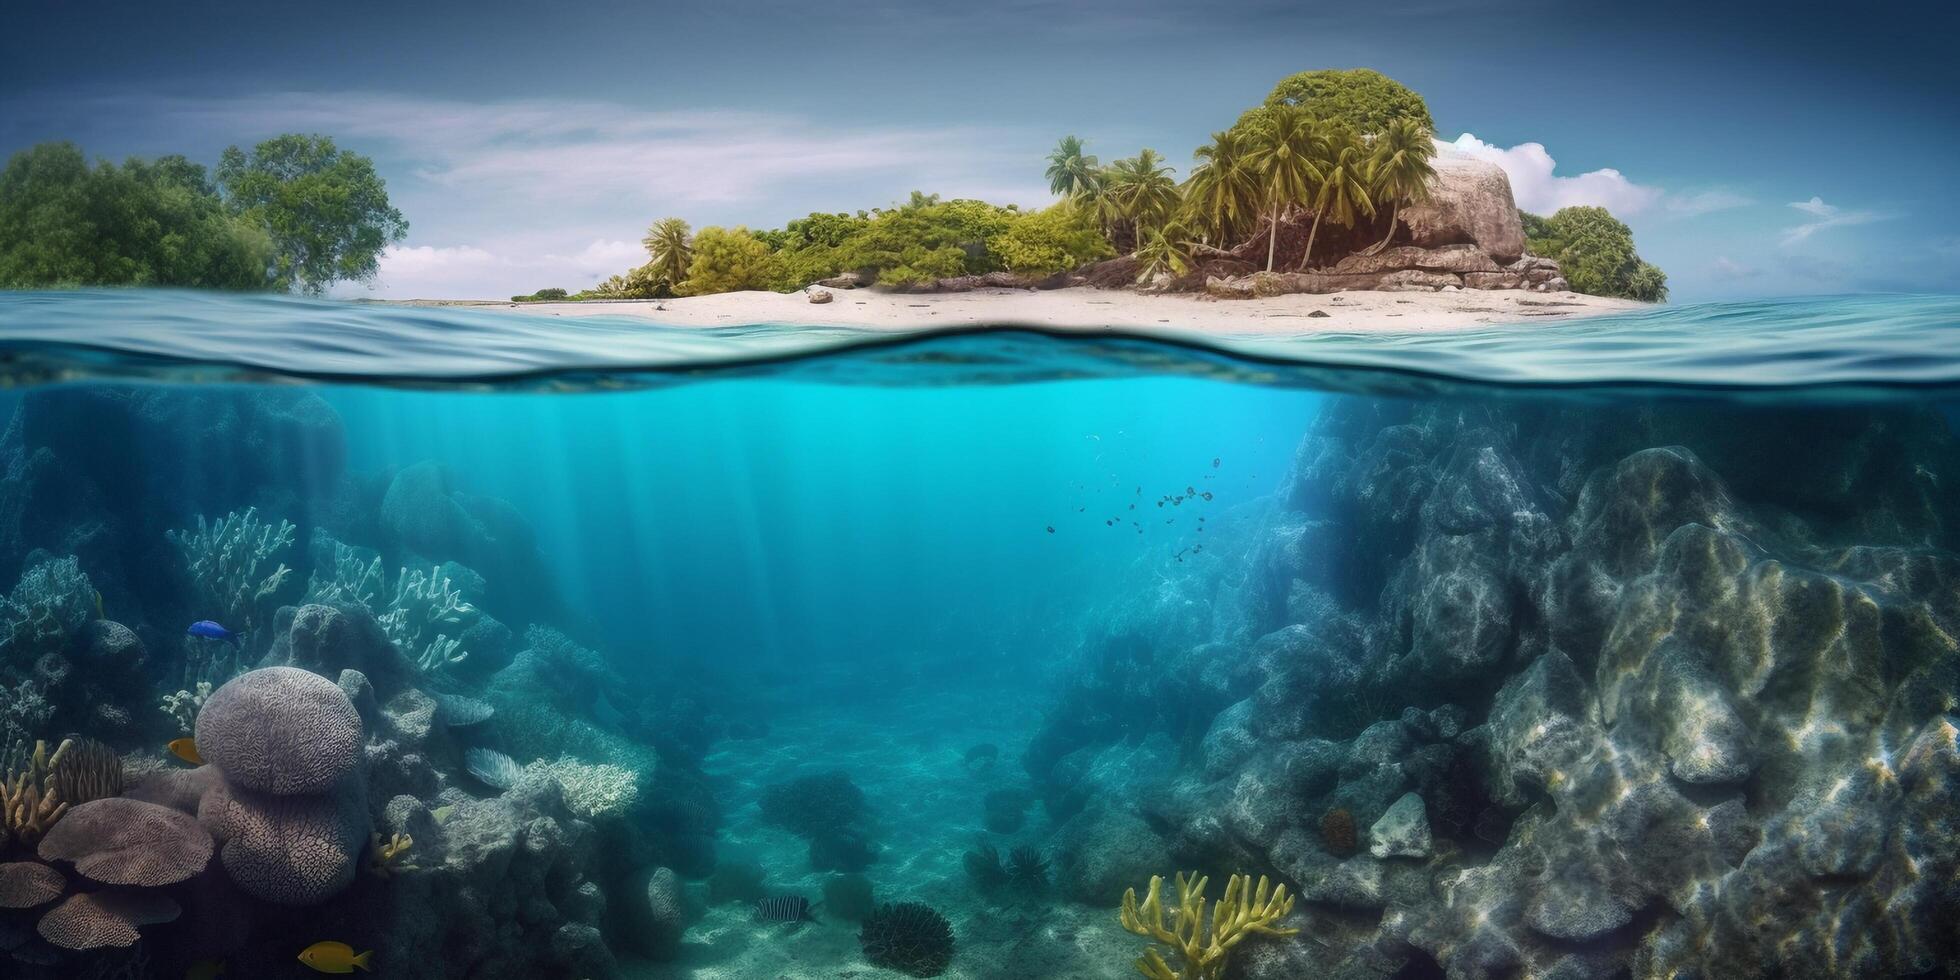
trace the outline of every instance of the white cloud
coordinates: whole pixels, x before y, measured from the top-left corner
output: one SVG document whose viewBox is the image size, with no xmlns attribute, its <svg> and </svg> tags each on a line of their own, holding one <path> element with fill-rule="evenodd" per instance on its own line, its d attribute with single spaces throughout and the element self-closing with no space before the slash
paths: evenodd
<svg viewBox="0 0 1960 980">
<path fill-rule="evenodd" d="M 1490 161 L 1505 170 L 1510 180 L 1515 201 L 1522 210 L 1546 215 L 1568 206 L 1583 205 L 1603 206 L 1619 217 L 1640 212 L 1664 199 L 1662 189 L 1634 183 L 1616 169 L 1604 168 L 1572 176 L 1556 175 L 1556 161 L 1541 143 L 1529 142 L 1505 149 L 1483 141 L 1466 132 L 1452 142 L 1437 141 L 1439 152 Z"/>
<path fill-rule="evenodd" d="M 1806 201 L 1792 202 L 1787 206 L 1811 216 L 1815 219 L 1786 229 L 1782 238 L 1783 244 L 1787 246 L 1800 243 L 1808 239 L 1818 231 L 1833 227 L 1862 225 L 1885 219 L 1890 216 L 1869 210 L 1856 210 L 1848 211 L 1827 203 L 1816 195 Z"/>
</svg>

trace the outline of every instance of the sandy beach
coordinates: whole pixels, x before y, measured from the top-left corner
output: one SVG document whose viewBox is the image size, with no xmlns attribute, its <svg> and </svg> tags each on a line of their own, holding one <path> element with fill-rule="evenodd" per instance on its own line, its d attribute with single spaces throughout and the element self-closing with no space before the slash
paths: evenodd
<svg viewBox="0 0 1960 980">
<path fill-rule="evenodd" d="M 1328 332 L 1432 332 L 1538 320 L 1557 320 L 1650 308 L 1650 304 L 1566 292 L 1542 293 L 1519 290 L 1474 290 L 1435 292 L 1350 291 L 1323 295 L 1300 294 L 1248 300 L 1219 300 L 1197 295 L 1150 295 L 1124 291 L 1078 287 L 1045 291 L 994 289 L 939 294 L 899 294 L 867 289 L 833 290 L 829 303 L 811 303 L 804 292 L 749 291 L 651 301 L 524 303 L 477 301 L 411 301 L 412 305 L 448 305 L 513 311 L 542 316 L 633 316 L 671 327 L 711 327 L 770 323 L 835 326 L 880 330 L 1004 323 L 1062 329 L 1198 332 L 1243 335 Z"/>
</svg>

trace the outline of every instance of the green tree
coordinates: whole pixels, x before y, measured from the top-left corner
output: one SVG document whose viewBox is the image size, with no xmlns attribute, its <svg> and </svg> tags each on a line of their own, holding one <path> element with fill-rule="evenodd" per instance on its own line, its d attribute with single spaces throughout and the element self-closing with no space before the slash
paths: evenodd
<svg viewBox="0 0 1960 980">
<path fill-rule="evenodd" d="M 1114 251 L 1088 211 L 1065 201 L 1044 209 L 1017 215 L 1004 230 L 988 239 L 987 246 L 1000 266 L 1015 272 L 1032 275 L 1043 275 L 1070 270 L 1113 255 Z"/>
<path fill-rule="evenodd" d="M 1077 199 L 1090 191 L 1098 170 L 1097 157 L 1085 154 L 1085 143 L 1074 135 L 1064 136 L 1049 156 L 1046 174 L 1051 192 L 1067 200 Z"/>
<path fill-rule="evenodd" d="M 1169 220 L 1181 203 L 1181 198 L 1171 170 L 1154 150 L 1145 147 L 1136 157 L 1119 160 L 1108 169 L 1107 179 L 1116 213 L 1128 224 L 1137 245 L 1141 245 L 1149 229 Z"/>
<path fill-rule="evenodd" d="M 1327 156 L 1327 140 L 1321 126 L 1305 110 L 1285 105 L 1254 111 L 1241 120 L 1249 141 L 1247 163 L 1258 174 L 1269 221 L 1269 241 L 1266 270 L 1273 271 L 1278 221 L 1287 208 L 1305 204 L 1313 199 L 1323 178 L 1320 161 Z"/>
<path fill-rule="evenodd" d="M 994 271 L 997 267 L 987 242 L 1008 228 L 1019 211 L 974 200 L 960 199 L 881 211 L 836 250 L 840 270 L 852 270 L 874 275 L 879 282 L 891 285 L 913 285 L 937 278 Z M 921 196 L 937 202 L 936 196 Z"/>
<path fill-rule="evenodd" d="M 1298 72 L 1280 81 L 1265 101 L 1268 106 L 1286 105 L 1300 107 L 1318 121 L 1343 123 L 1360 134 L 1371 135 L 1383 132 L 1394 118 L 1412 119 L 1427 131 L 1436 128 L 1425 103 L 1418 94 L 1383 74 L 1369 69 L 1329 70 Z"/>
<path fill-rule="evenodd" d="M 1427 201 L 1435 171 L 1431 161 L 1436 151 L 1432 133 L 1413 118 L 1404 117 L 1391 120 L 1385 128 L 1375 135 L 1369 147 L 1369 175 L 1377 202 L 1390 204 L 1392 209 L 1387 232 L 1381 241 L 1367 250 L 1367 254 L 1376 254 L 1385 249 L 1394 236 L 1401 206 Z"/>
<path fill-rule="evenodd" d="M 370 281 L 376 275 L 382 250 L 405 237 L 408 225 L 401 213 L 390 205 L 385 185 L 369 158 L 337 147 L 328 137 L 287 134 L 259 143 L 249 155 L 236 146 L 225 149 L 216 175 L 232 209 L 265 228 L 275 251 L 275 282 L 316 296 L 336 281 Z"/>
<path fill-rule="evenodd" d="M 104 161 L 91 166 L 79 148 L 64 142 L 41 144 L 14 154 L 0 173 L 0 288 L 102 285 L 140 285 L 262 290 L 270 287 L 271 243 L 258 228 L 229 214 L 201 167 L 177 155 L 150 161 L 131 158 L 118 167 Z"/>
<path fill-rule="evenodd" d="M 1213 133 L 1211 142 L 1199 147 L 1194 153 L 1195 164 L 1184 186 L 1185 209 L 1191 223 L 1203 238 L 1220 245 L 1234 241 L 1256 221 L 1260 210 L 1261 188 L 1260 176 L 1249 163 L 1251 140 L 1247 133 L 1235 128 Z"/>
<path fill-rule="evenodd" d="M 775 256 L 764 243 L 741 226 L 731 229 L 712 226 L 703 228 L 694 236 L 692 256 L 685 280 L 675 290 L 683 295 L 701 295 L 751 289 L 774 289 L 778 286 L 779 272 Z"/>
<path fill-rule="evenodd" d="M 667 217 L 651 225 L 643 243 L 652 259 L 650 266 L 669 284 L 681 283 L 687 276 L 693 253 L 691 230 L 687 222 L 677 217 Z"/>
<path fill-rule="evenodd" d="M 1138 282 L 1147 282 L 1164 273 L 1176 276 L 1189 272 L 1192 267 L 1191 255 L 1185 241 L 1188 237 L 1188 230 L 1173 222 L 1162 226 L 1152 226 L 1135 253 L 1139 263 Z"/>
<path fill-rule="evenodd" d="M 1635 250 L 1631 229 L 1600 206 L 1575 206 L 1561 209 L 1548 218 L 1527 214 L 1522 215 L 1530 253 L 1556 259 L 1564 276 L 1575 291 L 1596 295 L 1632 298 L 1655 302 L 1666 299 L 1666 277 L 1662 271 L 1641 259 Z"/>
<path fill-rule="evenodd" d="M 1325 155 L 1320 162 L 1321 178 L 1315 190 L 1311 204 L 1315 215 L 1299 268 L 1306 268 L 1322 220 L 1327 219 L 1344 228 L 1351 228 L 1361 215 L 1374 215 L 1373 190 L 1370 179 L 1368 153 L 1357 135 L 1341 126 L 1329 134 L 1323 148 Z"/>
</svg>

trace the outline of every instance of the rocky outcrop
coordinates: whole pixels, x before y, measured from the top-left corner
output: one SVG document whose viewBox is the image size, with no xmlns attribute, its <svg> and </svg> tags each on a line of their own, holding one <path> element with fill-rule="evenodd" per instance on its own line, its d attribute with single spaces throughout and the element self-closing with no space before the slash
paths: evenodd
<svg viewBox="0 0 1960 980">
<path fill-rule="evenodd" d="M 1399 219 L 1416 247 L 1432 248 L 1460 244 L 1475 244 L 1501 263 L 1513 262 L 1525 254 L 1526 243 L 1521 220 L 1505 171 L 1490 162 L 1441 154 L 1432 161 L 1437 176 L 1430 186 L 1429 201 L 1403 208 Z"/>
<path fill-rule="evenodd" d="M 1564 290 L 1567 286 L 1554 260 L 1527 255 L 1502 266 L 1488 253 L 1475 244 L 1458 244 L 1431 248 L 1400 246 L 1373 255 L 1351 254 L 1327 270 L 1307 272 L 1257 272 L 1235 277 L 1207 276 L 1202 287 L 1207 294 L 1218 299 L 1242 299 L 1294 294 L 1326 294 L 1345 290 L 1432 291 L 1448 288 L 1499 289 L 1530 289 L 1543 292 Z"/>
</svg>

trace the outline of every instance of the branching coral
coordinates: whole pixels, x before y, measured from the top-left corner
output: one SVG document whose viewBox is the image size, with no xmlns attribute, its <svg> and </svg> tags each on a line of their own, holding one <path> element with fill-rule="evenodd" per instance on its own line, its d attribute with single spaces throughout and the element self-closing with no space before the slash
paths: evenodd
<svg viewBox="0 0 1960 980">
<path fill-rule="evenodd" d="M 638 801 L 640 790 L 637 774 L 632 770 L 617 765 L 585 763 L 567 756 L 553 762 L 535 761 L 525 767 L 526 771 L 544 773 L 559 782 L 567 806 L 573 813 L 587 819 L 624 814 Z"/>
<path fill-rule="evenodd" d="M 404 858 L 414 843 L 412 836 L 395 833 L 385 842 L 377 832 L 370 835 L 367 870 L 378 878 L 386 879 L 405 872 L 419 870 L 419 867 Z"/>
<path fill-rule="evenodd" d="M 460 650 L 460 640 L 452 640 L 438 630 L 444 625 L 457 625 L 475 609 L 436 567 L 427 572 L 403 568 L 398 575 L 393 596 L 386 610 L 378 615 L 377 620 L 390 639 L 426 674 L 466 660 L 469 652 Z"/>
<path fill-rule="evenodd" d="M 358 604 L 373 610 L 385 584 L 385 576 L 379 555 L 363 562 L 360 550 L 335 541 L 333 556 L 311 575 L 303 603 L 348 602 Z M 315 531 L 315 548 L 320 544 L 320 532 Z"/>
<path fill-rule="evenodd" d="M 1163 877 L 1152 876 L 1146 900 L 1139 906 L 1134 889 L 1126 889 L 1118 919 L 1126 930 L 1168 946 L 1181 967 L 1174 971 L 1154 946 L 1135 962 L 1138 971 L 1151 980 L 1217 980 L 1224 975 L 1230 951 L 1249 935 L 1290 936 L 1299 931 L 1274 925 L 1290 914 L 1294 901 L 1282 884 L 1274 886 L 1262 875 L 1255 886 L 1248 875 L 1232 875 L 1224 895 L 1212 909 L 1209 939 L 1205 934 L 1205 890 L 1209 878 L 1180 872 L 1176 876 L 1179 898 L 1172 925 L 1166 928 L 1161 894 Z"/>
<path fill-rule="evenodd" d="M 241 512 L 233 512 L 211 525 L 199 514 L 196 531 L 166 531 L 166 537 L 182 551 L 193 583 L 221 621 L 233 630 L 250 632 L 256 629 L 258 608 L 282 586 L 292 571 L 281 561 L 268 572 L 263 567 L 274 562 L 276 555 L 294 545 L 295 525 L 281 519 L 276 525 L 260 520 L 254 507 Z"/>
<path fill-rule="evenodd" d="M 213 685 L 208 681 L 198 681 L 195 690 L 181 690 L 172 694 L 165 694 L 161 700 L 160 710 L 177 722 L 181 732 L 187 735 L 193 733 L 197 715 L 213 691 Z"/>
<path fill-rule="evenodd" d="M 35 844 L 76 804 L 118 794 L 122 787 L 120 763 L 112 751 L 90 740 L 66 740 L 50 755 L 44 741 L 37 742 L 34 751 L 15 768 L 10 768 L 0 788 L 0 847 L 11 840 L 27 846 Z"/>
<path fill-rule="evenodd" d="M 19 661 L 29 660 L 45 652 L 59 651 L 68 639 L 94 618 L 96 592 L 73 556 L 40 562 L 24 573 L 12 591 L 0 601 L 0 647 Z"/>
</svg>

